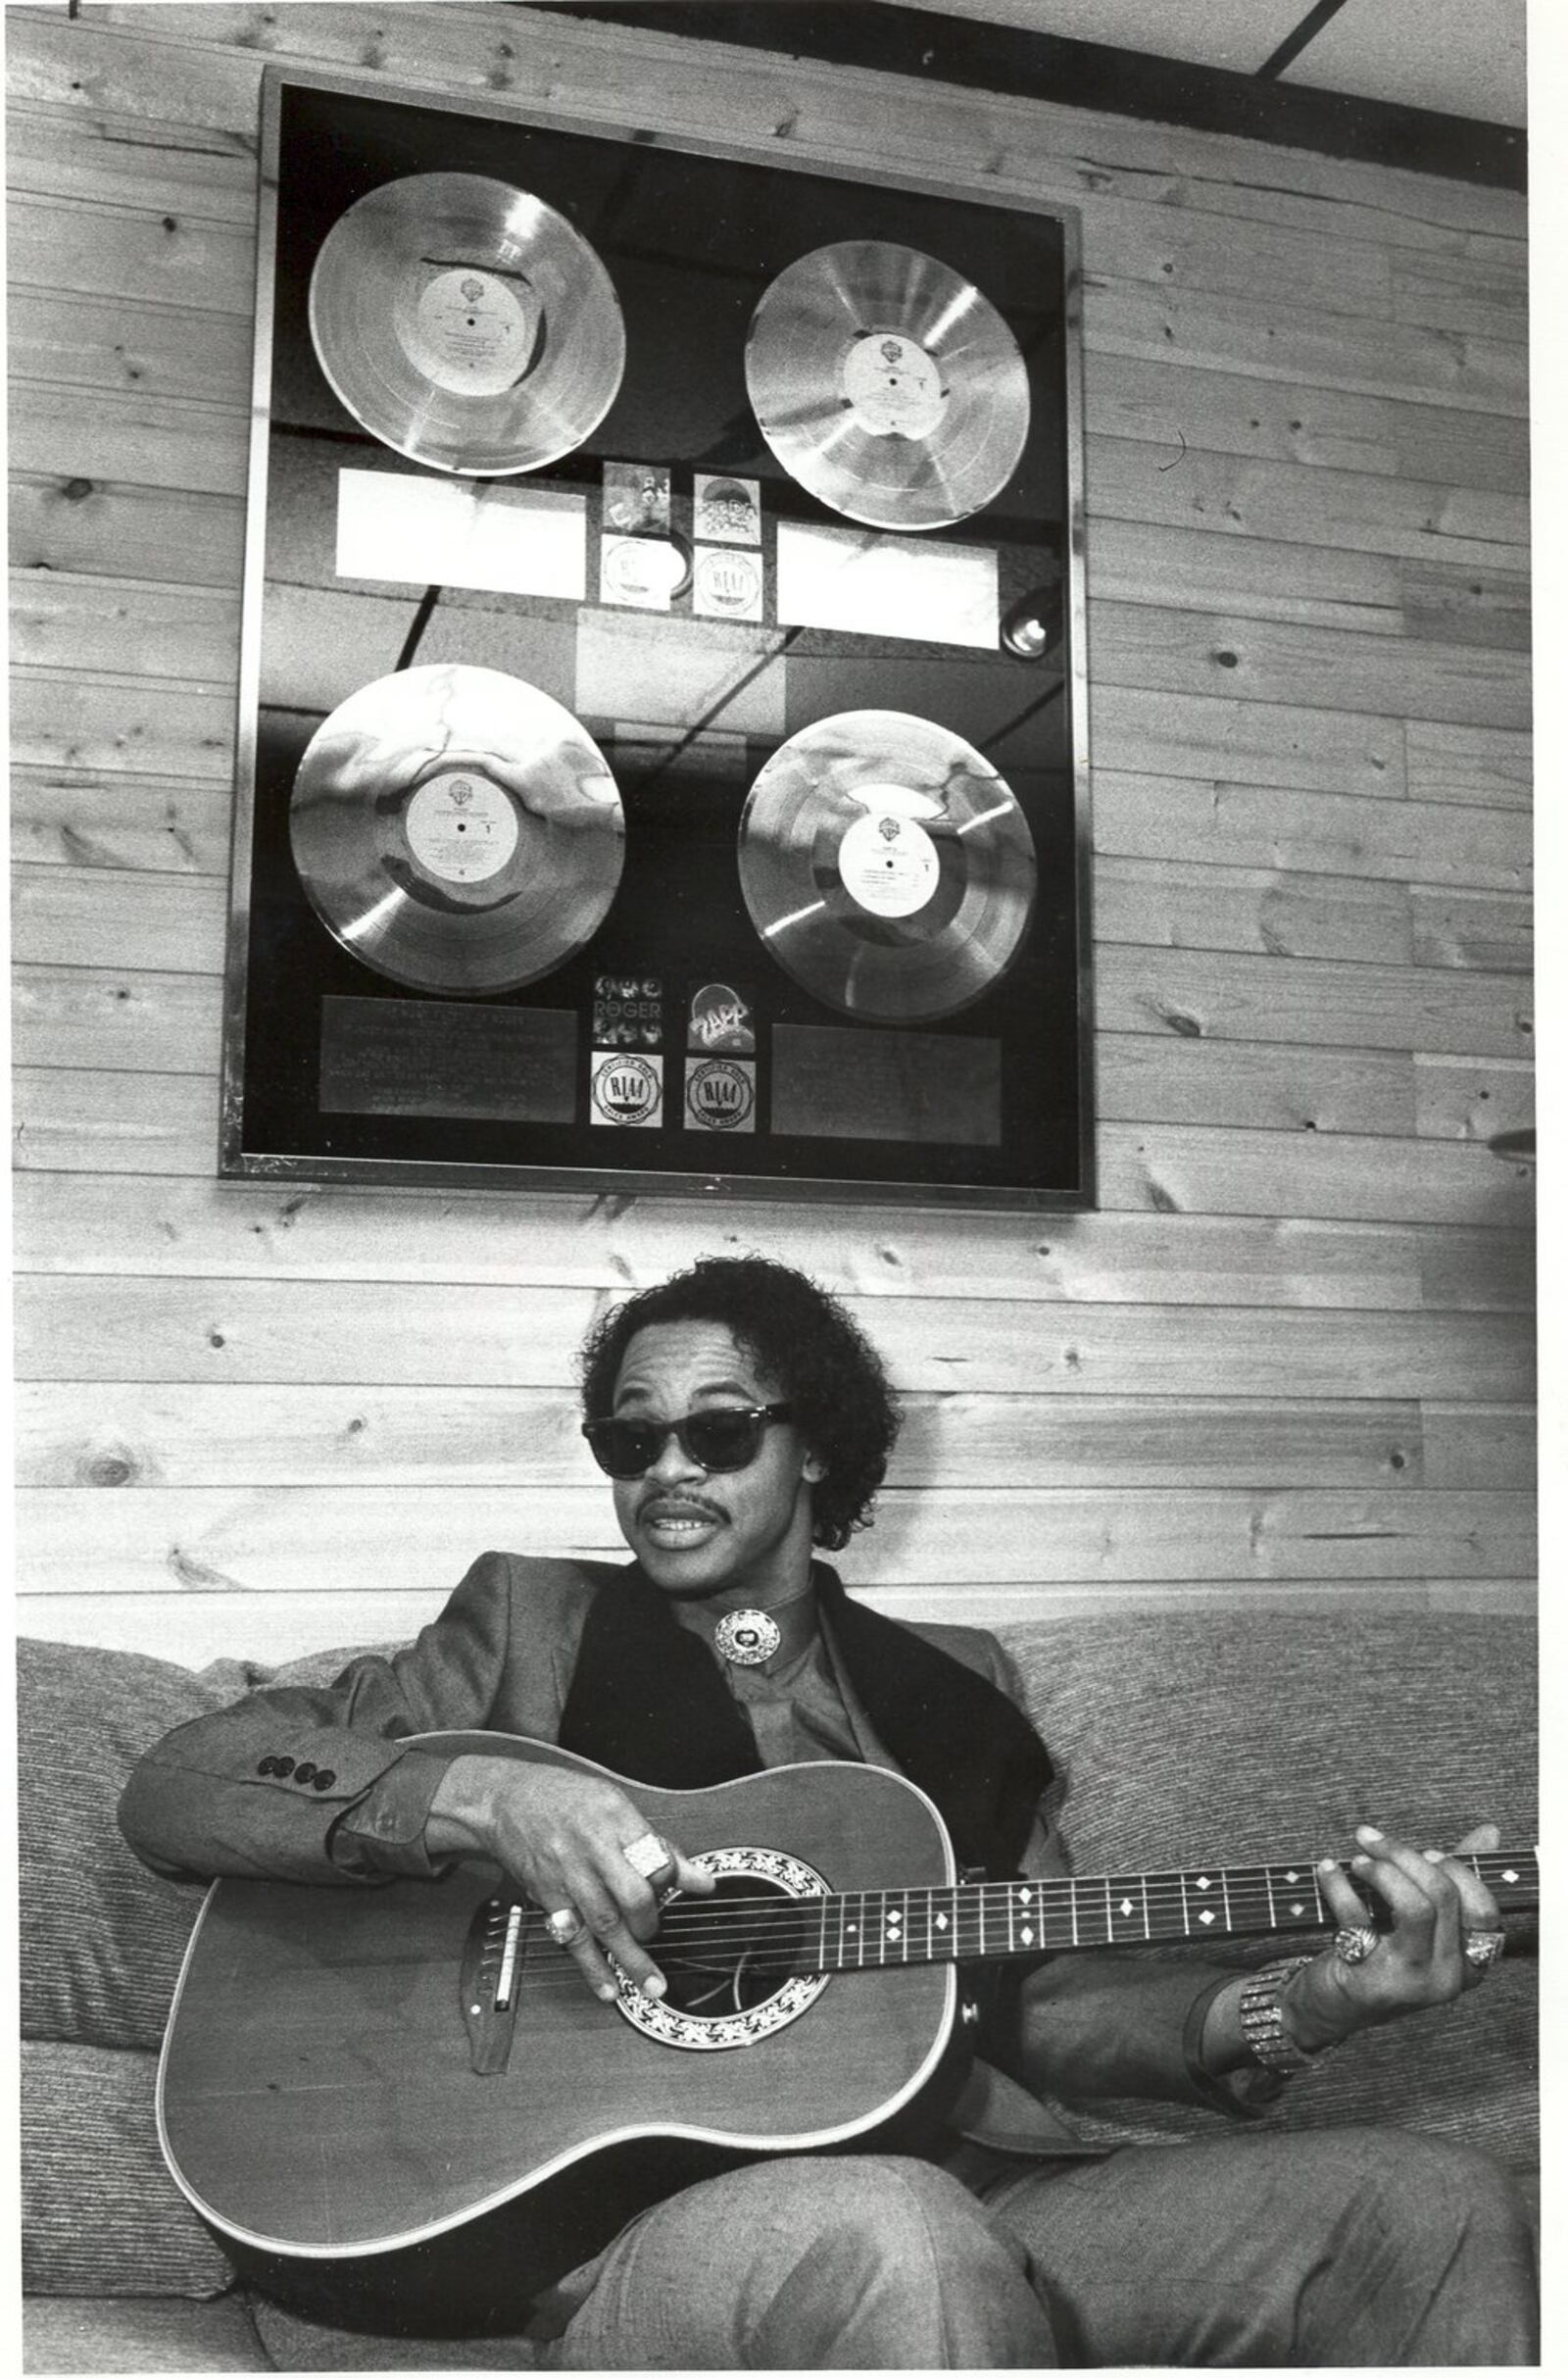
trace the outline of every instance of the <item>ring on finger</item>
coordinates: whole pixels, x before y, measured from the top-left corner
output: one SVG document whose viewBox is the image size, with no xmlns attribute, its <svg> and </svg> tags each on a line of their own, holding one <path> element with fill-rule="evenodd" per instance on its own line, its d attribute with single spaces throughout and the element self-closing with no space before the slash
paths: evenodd
<svg viewBox="0 0 1568 2378">
<path fill-rule="evenodd" d="M 1463 1954 L 1468 1962 L 1482 1971 L 1488 1970 L 1502 1954 L 1506 1937 L 1500 1929 L 1472 1928 L 1465 1931 L 1463 1938 Z"/>
<path fill-rule="evenodd" d="M 563 1950 L 569 1950 L 580 1940 L 588 1928 L 585 1920 L 576 1908 L 568 1906 L 548 1914 L 546 1918 L 546 1928 L 555 1944 Z"/>
<path fill-rule="evenodd" d="M 657 1874 L 674 1868 L 675 1860 L 668 1844 L 652 1829 L 624 1847 L 621 1855 L 643 1879 L 651 1881 Z"/>
<path fill-rule="evenodd" d="M 1364 1961 L 1376 1947 L 1379 1935 L 1370 1924 L 1343 1925 L 1336 1933 L 1333 1946 L 1336 1957 L 1342 1961 L 1352 1965 Z"/>
</svg>

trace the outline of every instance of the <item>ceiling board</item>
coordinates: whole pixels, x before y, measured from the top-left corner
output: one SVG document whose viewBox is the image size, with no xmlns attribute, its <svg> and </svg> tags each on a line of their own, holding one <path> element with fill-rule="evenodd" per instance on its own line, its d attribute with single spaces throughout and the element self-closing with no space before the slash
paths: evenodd
<svg viewBox="0 0 1568 2378">
<path fill-rule="evenodd" d="M 1312 0 L 1162 0 L 1156 10 L 1149 0 L 890 0 L 894 3 L 1008 25 L 1029 31 L 1252 74 L 1299 24 Z"/>
<path fill-rule="evenodd" d="M 1519 127 L 1525 124 L 1525 0 L 1344 0 L 1344 4 L 1287 67 L 1281 81 Z M 976 21 L 1253 75 L 1311 13 L 1312 0 L 884 0 L 884 4 Z M 1539 0 L 1539 5 L 1562 6 L 1565 0 Z"/>
<path fill-rule="evenodd" d="M 1324 89 L 1394 100 L 1402 104 L 1521 127 L 1525 123 L 1526 0 L 1346 0 L 1346 4 L 1288 68 L 1281 79 Z M 1053 0 L 1048 0 L 1040 15 L 1051 15 Z"/>
</svg>

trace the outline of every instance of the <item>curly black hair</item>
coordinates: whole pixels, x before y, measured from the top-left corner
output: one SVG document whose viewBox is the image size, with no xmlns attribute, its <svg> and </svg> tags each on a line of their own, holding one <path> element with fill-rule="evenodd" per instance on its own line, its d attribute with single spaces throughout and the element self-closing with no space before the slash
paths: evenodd
<svg viewBox="0 0 1568 2378">
<path fill-rule="evenodd" d="M 579 1365 L 584 1415 L 594 1419 L 611 1413 L 619 1368 L 633 1336 L 650 1325 L 689 1320 L 720 1323 L 750 1353 L 794 1407 L 795 1423 L 826 1472 L 812 1487 L 812 1540 L 825 1550 L 841 1550 L 856 1529 L 867 1526 L 901 1419 L 882 1360 L 839 1301 L 807 1275 L 770 1258 L 707 1258 L 606 1312 L 592 1327 L 581 1350 Z"/>
</svg>

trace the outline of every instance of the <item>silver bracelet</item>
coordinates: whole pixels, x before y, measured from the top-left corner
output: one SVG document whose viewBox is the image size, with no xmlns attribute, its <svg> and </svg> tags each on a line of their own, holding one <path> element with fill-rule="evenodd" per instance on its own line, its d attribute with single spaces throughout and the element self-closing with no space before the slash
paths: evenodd
<svg viewBox="0 0 1568 2378">
<path fill-rule="evenodd" d="M 1242 1995 L 1239 2013 L 1240 2026 L 1249 2050 L 1257 2063 L 1276 2073 L 1296 2073 L 1320 2060 L 1323 2051 L 1309 2053 L 1298 2045 L 1286 2030 L 1281 2004 L 1284 1991 L 1295 1974 L 1314 1960 L 1301 1955 L 1266 1965 L 1250 1976 Z"/>
</svg>

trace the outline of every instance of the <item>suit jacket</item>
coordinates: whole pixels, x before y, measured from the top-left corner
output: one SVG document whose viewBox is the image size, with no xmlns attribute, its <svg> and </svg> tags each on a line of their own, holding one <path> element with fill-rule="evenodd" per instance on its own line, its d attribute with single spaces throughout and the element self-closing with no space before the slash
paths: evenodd
<svg viewBox="0 0 1568 2378">
<path fill-rule="evenodd" d="M 137 1762 L 121 1801 L 121 1825 L 132 1849 L 153 1870 L 182 1879 L 231 1875 L 353 1886 L 447 1870 L 423 1846 L 423 1826 L 447 1761 L 406 1742 L 416 1733 L 479 1728 L 556 1741 L 583 1627 L 598 1582 L 615 1573 L 612 1564 L 537 1559 L 492 1552 L 476 1561 L 438 1618 L 392 1656 L 362 1655 L 326 1686 L 274 1685 L 174 1730 Z M 1024 1982 L 1022 2033 L 1012 2062 L 1034 2093 L 1066 2101 L 1144 2094 L 1247 2111 L 1228 2089 L 1203 2077 L 1193 2060 L 1194 2026 L 1222 1972 L 1077 1953 L 1046 1962 Z M 1016 2153 L 1085 2153 L 1065 2120 L 986 2072 L 962 2112 L 965 2131 Z M 981 1629 L 925 1625 L 913 1630 L 1022 1704 L 1017 1680 L 999 1642 Z M 839 1682 L 861 1754 L 869 1762 L 894 1766 L 840 1666 Z M 1047 1876 L 1067 1871 L 1059 1851 L 1041 1824 L 1031 1841 L 1025 1870 Z"/>
</svg>

